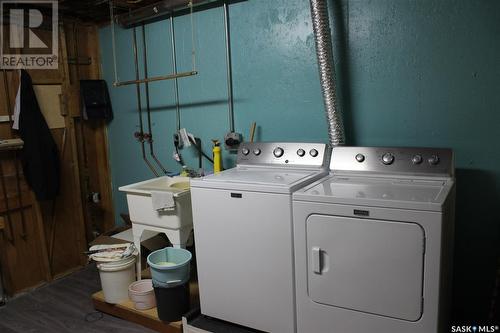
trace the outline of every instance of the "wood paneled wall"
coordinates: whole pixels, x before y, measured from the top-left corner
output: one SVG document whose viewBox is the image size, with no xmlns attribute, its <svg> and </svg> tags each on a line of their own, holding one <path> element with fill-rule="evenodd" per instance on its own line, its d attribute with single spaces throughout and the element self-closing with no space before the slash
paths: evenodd
<svg viewBox="0 0 500 333">
<path fill-rule="evenodd" d="M 53 103 L 61 103 L 53 112 L 60 112 L 64 118 L 64 127 L 50 129 L 58 147 L 61 161 L 61 189 L 56 201 L 38 202 L 24 180 L 18 156 L 19 152 L 0 152 L 1 170 L 5 185 L 5 193 L 0 182 L 0 215 L 4 217 L 5 227 L 0 238 L 0 260 L 7 293 L 11 295 L 33 287 L 86 265 L 87 260 L 83 253 L 87 248 L 87 244 L 98 234 L 112 229 L 114 225 L 108 157 L 106 125 L 103 121 L 83 121 L 80 116 L 79 79 L 100 79 L 100 67 L 97 30 L 95 26 L 83 24 L 79 22 L 65 22 L 60 26 L 59 37 L 59 68 L 55 70 L 29 70 L 34 85 L 61 85 L 61 98 Z M 7 116 L 13 107 L 18 85 L 18 71 L 13 71 L 0 72 L 7 77 L 7 90 L 2 77 L 0 81 L 0 116 Z M 10 123 L 4 121 L 0 126 L 0 139 L 16 137 L 16 132 L 10 130 Z M 92 193 L 99 193 L 101 199 L 97 203 L 87 200 Z M 22 205 L 19 204 L 19 192 L 17 188 L 17 179 L 19 179 L 21 189 Z M 16 162 L 18 166 L 18 178 L 15 167 Z"/>
</svg>

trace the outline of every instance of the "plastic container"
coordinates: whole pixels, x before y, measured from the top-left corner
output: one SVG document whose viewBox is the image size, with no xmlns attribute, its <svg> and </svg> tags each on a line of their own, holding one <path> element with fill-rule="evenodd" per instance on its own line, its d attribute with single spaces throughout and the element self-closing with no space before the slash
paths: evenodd
<svg viewBox="0 0 500 333">
<path fill-rule="evenodd" d="M 135 309 L 140 310 L 145 310 L 150 309 L 156 306 L 156 300 L 154 292 L 152 280 L 150 279 L 143 280 L 134 282 L 129 286 L 128 290 L 128 294 L 130 299 L 134 304 Z"/>
<path fill-rule="evenodd" d="M 184 284 L 188 282 L 190 273 L 190 262 L 192 258 L 191 253 L 187 250 L 179 248 L 167 247 L 153 252 L 147 257 L 147 261 L 151 269 L 151 275 L 154 283 L 166 287 L 172 287 Z"/>
<path fill-rule="evenodd" d="M 189 311 L 190 303 L 189 284 L 176 285 L 178 286 L 168 288 L 158 287 L 154 286 L 154 292 L 156 297 L 158 317 L 163 321 L 167 322 L 180 321 L 183 315 Z"/>
<path fill-rule="evenodd" d="M 107 303 L 116 304 L 128 299 L 128 289 L 130 284 L 136 280 L 135 271 L 136 256 L 132 256 L 121 260 L 110 262 L 97 263 L 97 267 L 99 271 L 102 289 L 104 294 L 104 298 Z"/>
</svg>

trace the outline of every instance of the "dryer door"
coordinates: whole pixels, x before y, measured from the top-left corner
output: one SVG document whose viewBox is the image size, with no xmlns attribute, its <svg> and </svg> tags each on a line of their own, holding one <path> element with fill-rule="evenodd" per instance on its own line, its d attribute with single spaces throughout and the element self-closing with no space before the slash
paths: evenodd
<svg viewBox="0 0 500 333">
<path fill-rule="evenodd" d="M 311 215 L 307 220 L 308 274 L 308 293 L 310 298 L 317 303 L 411 321 L 417 321 L 422 315 L 422 292 L 424 249 L 424 233 L 419 224 L 322 215 Z"/>
</svg>

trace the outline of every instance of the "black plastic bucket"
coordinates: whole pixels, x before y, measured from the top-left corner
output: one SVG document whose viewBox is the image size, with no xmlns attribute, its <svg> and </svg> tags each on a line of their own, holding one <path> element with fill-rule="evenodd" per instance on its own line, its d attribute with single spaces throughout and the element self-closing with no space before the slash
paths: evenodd
<svg viewBox="0 0 500 333">
<path fill-rule="evenodd" d="M 168 322 L 172 322 L 181 320 L 183 315 L 188 312 L 190 308 L 189 282 L 184 284 L 168 288 L 154 286 L 154 290 L 157 304 L 158 317 L 163 321 Z"/>
</svg>

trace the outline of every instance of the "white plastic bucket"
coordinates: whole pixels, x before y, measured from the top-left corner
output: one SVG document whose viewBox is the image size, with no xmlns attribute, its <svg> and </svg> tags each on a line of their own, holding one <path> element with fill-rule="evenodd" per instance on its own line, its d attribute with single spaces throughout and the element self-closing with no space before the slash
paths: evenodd
<svg viewBox="0 0 500 333">
<path fill-rule="evenodd" d="M 132 255 L 131 257 L 121 260 L 113 262 L 100 263 L 96 264 L 99 271 L 102 289 L 106 303 L 117 304 L 128 299 L 128 289 L 130 284 L 136 280 L 135 271 L 135 265 L 136 257 Z"/>
<path fill-rule="evenodd" d="M 152 308 L 156 306 L 156 301 L 153 286 L 152 279 L 145 279 L 144 280 L 133 282 L 129 287 L 128 291 L 129 297 L 134 303 L 134 307 L 138 310 L 146 310 Z"/>
</svg>

